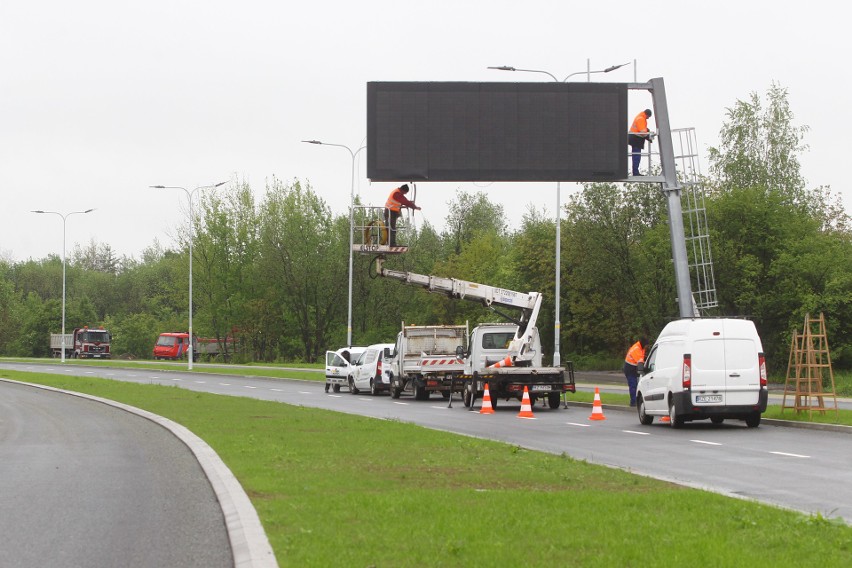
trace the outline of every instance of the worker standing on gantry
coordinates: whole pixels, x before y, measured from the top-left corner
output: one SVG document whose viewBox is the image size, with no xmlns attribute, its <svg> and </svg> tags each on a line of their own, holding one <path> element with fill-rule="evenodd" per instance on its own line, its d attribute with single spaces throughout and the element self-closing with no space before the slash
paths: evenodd
<svg viewBox="0 0 852 568">
<path fill-rule="evenodd" d="M 640 176 L 639 167 L 641 159 L 641 155 L 646 139 L 650 144 L 653 140 L 653 136 L 648 128 L 647 121 L 652 115 L 651 109 L 645 109 L 636 116 L 629 130 L 628 142 L 632 150 L 632 176 Z"/>
<path fill-rule="evenodd" d="M 407 198 L 406 195 L 409 191 L 408 183 L 403 185 L 393 190 L 390 194 L 385 205 L 384 215 L 386 224 L 389 232 L 389 247 L 399 246 L 396 242 L 396 229 L 397 221 L 401 215 L 401 211 L 403 207 L 421 211 L 421 208 Z"/>
</svg>

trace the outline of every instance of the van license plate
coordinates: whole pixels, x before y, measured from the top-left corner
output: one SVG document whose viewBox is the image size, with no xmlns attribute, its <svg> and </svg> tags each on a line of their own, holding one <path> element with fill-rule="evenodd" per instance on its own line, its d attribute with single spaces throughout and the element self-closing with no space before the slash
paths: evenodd
<svg viewBox="0 0 852 568">
<path fill-rule="evenodd" d="M 723 402 L 723 396 L 719 394 L 720 395 L 696 395 L 695 400 L 696 403 L 719 403 Z"/>
<path fill-rule="evenodd" d="M 550 385 L 532 385 L 531 390 L 536 391 L 550 391 L 551 389 Z"/>
</svg>

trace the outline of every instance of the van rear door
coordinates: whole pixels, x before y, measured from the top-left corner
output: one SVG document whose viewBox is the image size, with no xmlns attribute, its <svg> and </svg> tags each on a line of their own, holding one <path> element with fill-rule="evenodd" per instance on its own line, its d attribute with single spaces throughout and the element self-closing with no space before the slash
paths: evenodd
<svg viewBox="0 0 852 568">
<path fill-rule="evenodd" d="M 726 320 L 725 325 L 725 372 L 727 393 L 726 400 L 726 405 L 753 405 L 759 403 L 760 385 L 759 354 L 762 350 L 753 322 L 748 321 Z"/>
</svg>

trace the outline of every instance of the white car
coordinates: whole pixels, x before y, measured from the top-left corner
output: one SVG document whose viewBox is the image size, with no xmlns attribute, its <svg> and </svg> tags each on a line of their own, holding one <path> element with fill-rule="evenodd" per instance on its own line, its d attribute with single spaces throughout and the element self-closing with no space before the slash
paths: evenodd
<svg viewBox="0 0 852 568">
<path fill-rule="evenodd" d="M 341 385 L 348 385 L 348 379 L 355 361 L 359 358 L 366 348 L 364 347 L 346 347 L 333 351 L 326 351 L 325 384 L 325 392 L 332 388 L 335 393 L 340 392 Z"/>
<path fill-rule="evenodd" d="M 692 318 L 673 321 L 666 325 L 640 367 L 640 377 L 637 390 L 637 407 L 640 423 L 650 425 L 656 417 L 668 416 L 672 427 L 679 428 L 687 421 L 709 419 L 717 425 L 728 419 L 743 419 L 750 428 L 757 427 L 767 406 L 768 394 L 766 367 L 762 344 L 753 322 L 741 319 Z"/>
<path fill-rule="evenodd" d="M 384 364 L 385 359 L 389 357 L 394 347 L 394 343 L 382 343 L 369 346 L 361 355 L 351 369 L 349 380 L 350 393 L 357 394 L 362 390 L 368 390 L 373 395 L 390 390 L 390 379 Z"/>
</svg>

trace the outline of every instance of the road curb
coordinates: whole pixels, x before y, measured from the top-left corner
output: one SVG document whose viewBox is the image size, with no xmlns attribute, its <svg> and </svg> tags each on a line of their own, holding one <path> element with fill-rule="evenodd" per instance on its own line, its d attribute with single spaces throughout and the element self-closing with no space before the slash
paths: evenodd
<svg viewBox="0 0 852 568">
<path fill-rule="evenodd" d="M 235 568 L 278 568 L 277 560 L 251 501 L 236 478 L 227 466 L 209 445 L 185 427 L 171 420 L 147 411 L 118 402 L 82 393 L 21 381 L 14 381 L 0 378 L 0 381 L 33 387 L 86 399 L 108 405 L 136 415 L 158 424 L 168 430 L 186 445 L 196 458 L 209 481 L 220 504 L 224 517 L 233 555 Z"/>
</svg>

